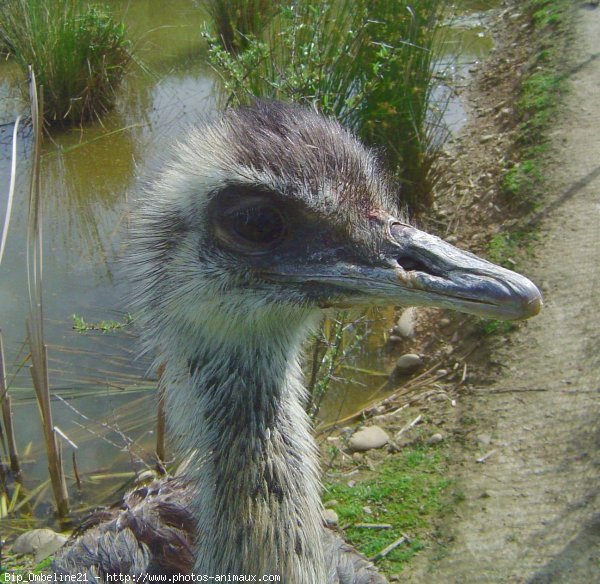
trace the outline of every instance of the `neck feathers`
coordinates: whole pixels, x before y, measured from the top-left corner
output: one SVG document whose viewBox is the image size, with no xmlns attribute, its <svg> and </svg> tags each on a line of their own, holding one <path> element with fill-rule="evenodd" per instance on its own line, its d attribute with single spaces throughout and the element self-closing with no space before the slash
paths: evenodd
<svg viewBox="0 0 600 584">
<path fill-rule="evenodd" d="M 288 338 L 241 345 L 228 351 L 224 345 L 211 351 L 209 344 L 196 340 L 195 347 L 202 347 L 184 360 L 169 357 L 167 368 L 168 406 L 172 430 L 179 433 L 179 441 L 183 451 L 195 450 L 199 461 L 190 473 L 190 480 L 197 492 L 198 547 L 195 572 L 210 574 L 225 573 L 256 574 L 280 574 L 282 581 L 306 584 L 326 581 L 322 545 L 321 507 L 316 448 L 311 435 L 309 421 L 304 411 L 304 390 L 297 361 L 300 335 L 295 334 Z"/>
</svg>

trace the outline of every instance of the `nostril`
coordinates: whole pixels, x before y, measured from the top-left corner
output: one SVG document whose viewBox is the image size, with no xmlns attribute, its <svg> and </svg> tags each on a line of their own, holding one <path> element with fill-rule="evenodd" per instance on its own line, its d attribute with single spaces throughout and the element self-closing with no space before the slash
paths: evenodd
<svg viewBox="0 0 600 584">
<path fill-rule="evenodd" d="M 427 273 L 431 273 L 431 270 L 422 262 L 412 257 L 408 256 L 400 256 L 395 259 L 403 269 L 407 271 L 418 271 Z"/>
</svg>

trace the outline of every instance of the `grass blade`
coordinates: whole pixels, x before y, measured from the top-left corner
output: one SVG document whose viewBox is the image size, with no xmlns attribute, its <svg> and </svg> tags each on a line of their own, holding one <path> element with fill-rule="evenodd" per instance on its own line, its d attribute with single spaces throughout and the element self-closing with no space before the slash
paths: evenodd
<svg viewBox="0 0 600 584">
<path fill-rule="evenodd" d="M 10 184 L 9 187 L 7 207 L 0 243 L 0 265 L 2 260 L 8 233 L 14 195 L 16 176 L 17 150 L 17 134 L 21 116 L 19 115 L 16 120 L 13 131 L 11 166 Z"/>
<path fill-rule="evenodd" d="M 20 466 L 14 430 L 13 420 L 10 396 L 8 394 L 8 387 L 6 379 L 4 351 L 2 331 L 0 329 L 0 406 L 2 410 L 2 417 L 7 445 L 11 469 L 16 475 L 20 475 Z"/>
</svg>

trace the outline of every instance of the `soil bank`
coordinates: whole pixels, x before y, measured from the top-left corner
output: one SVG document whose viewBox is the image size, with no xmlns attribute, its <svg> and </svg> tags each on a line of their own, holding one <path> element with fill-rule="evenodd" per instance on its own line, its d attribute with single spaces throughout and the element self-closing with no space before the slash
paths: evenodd
<svg viewBox="0 0 600 584">
<path fill-rule="evenodd" d="M 525 272 L 541 285 L 545 295 L 544 311 L 520 330 L 507 346 L 500 348 L 495 360 L 505 364 L 504 373 L 490 386 L 473 387 L 461 401 L 464 419 L 471 420 L 466 447 L 451 471 L 465 498 L 445 521 L 443 543 L 421 554 L 402 576 L 402 581 L 425 583 L 588 583 L 600 581 L 600 156 L 600 10 L 591 3 L 579 3 L 569 59 L 568 92 L 553 127 L 552 188 L 547 197 L 541 219 L 541 238 L 533 265 Z"/>
</svg>

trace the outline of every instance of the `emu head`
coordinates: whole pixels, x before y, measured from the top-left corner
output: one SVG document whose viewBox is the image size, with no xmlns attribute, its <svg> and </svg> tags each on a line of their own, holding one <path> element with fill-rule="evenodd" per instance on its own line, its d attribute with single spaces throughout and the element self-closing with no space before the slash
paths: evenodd
<svg viewBox="0 0 600 584">
<path fill-rule="evenodd" d="M 235 341 L 255 333 L 259 339 L 306 320 L 324 308 L 378 303 L 445 307 L 478 315 L 502 319 L 521 319 L 535 315 L 541 308 L 541 294 L 527 278 L 490 263 L 409 225 L 399 212 L 397 198 L 373 154 L 335 122 L 305 108 L 260 101 L 253 106 L 224 112 L 217 120 L 197 128 L 173 150 L 170 161 L 147 189 L 134 216 L 132 235 L 134 274 L 138 297 L 152 341 L 168 345 L 179 333 L 203 330 L 216 339 Z"/>
</svg>

